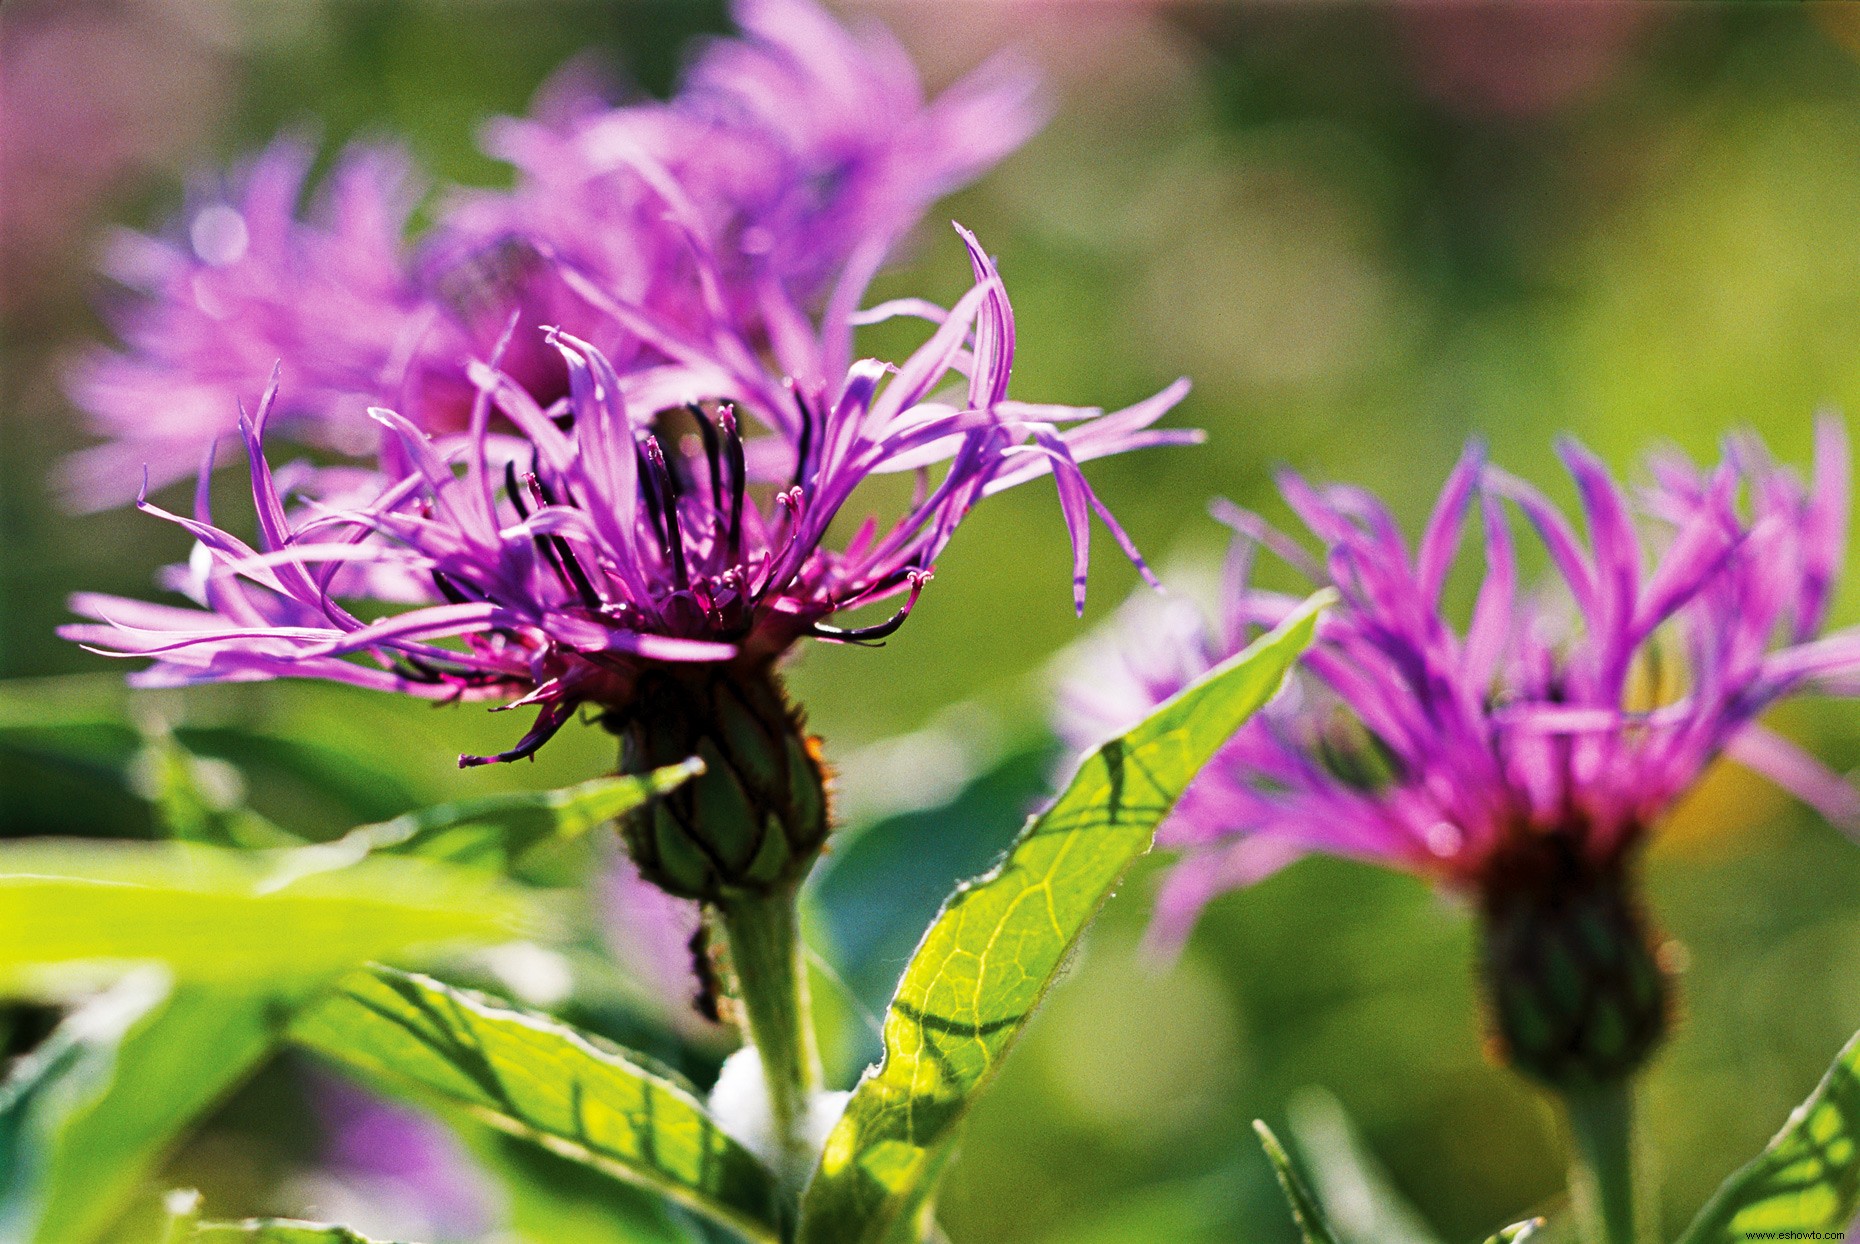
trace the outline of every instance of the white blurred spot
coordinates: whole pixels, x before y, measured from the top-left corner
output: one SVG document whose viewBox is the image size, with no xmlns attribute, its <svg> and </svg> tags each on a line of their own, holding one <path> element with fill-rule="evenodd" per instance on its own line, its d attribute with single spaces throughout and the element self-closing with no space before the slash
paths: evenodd
<svg viewBox="0 0 1860 1244">
<path fill-rule="evenodd" d="M 950 707 L 920 731 L 868 744 L 848 754 L 838 766 L 834 791 L 844 822 L 857 823 L 946 804 L 998 755 L 1001 731 L 993 715 L 979 705 L 965 703 Z"/>
<path fill-rule="evenodd" d="M 223 760 L 180 753 L 178 759 L 187 766 L 188 776 L 200 801 L 210 812 L 223 813 L 239 807 L 246 801 L 245 779 L 236 766 Z M 153 803 L 162 801 L 166 782 L 163 769 L 169 758 L 159 747 L 151 747 L 139 752 L 128 767 L 127 780 L 132 792 L 143 800 Z"/>
<path fill-rule="evenodd" d="M 570 998 L 574 989 L 573 970 L 564 955 L 529 942 L 512 942 L 479 951 L 476 959 L 519 1001 L 529 1006 L 546 1009 L 558 1006 Z"/>
<path fill-rule="evenodd" d="M 1429 826 L 1423 836 L 1427 848 L 1436 855 L 1443 858 L 1451 857 L 1459 852 L 1464 845 L 1464 835 L 1457 827 L 1441 820 Z"/>
<path fill-rule="evenodd" d="M 238 262 L 245 254 L 249 245 L 249 233 L 243 217 L 233 208 L 224 204 L 215 204 L 204 209 L 195 216 L 190 229 L 190 239 L 195 253 L 204 262 L 219 268 Z"/>
<path fill-rule="evenodd" d="M 771 1166 L 779 1166 L 781 1154 L 775 1139 L 762 1063 L 754 1046 L 746 1045 L 726 1058 L 707 1105 L 723 1131 Z M 805 1138 L 816 1155 L 824 1148 L 826 1140 L 845 1108 L 851 1093 L 844 1091 L 817 1092 L 810 1099 Z"/>
</svg>

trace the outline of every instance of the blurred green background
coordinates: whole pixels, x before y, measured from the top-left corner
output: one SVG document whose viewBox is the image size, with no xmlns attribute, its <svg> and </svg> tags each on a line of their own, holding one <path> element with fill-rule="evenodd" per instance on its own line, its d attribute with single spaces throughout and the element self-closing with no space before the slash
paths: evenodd
<svg viewBox="0 0 1860 1244">
<path fill-rule="evenodd" d="M 1122 404 L 1186 372 L 1197 387 L 1173 421 L 1207 428 L 1209 445 L 1098 463 L 1092 479 L 1155 563 L 1191 580 L 1221 546 L 1203 499 L 1221 493 L 1277 516 L 1270 473 L 1279 464 L 1375 487 L 1416 524 L 1468 433 L 1488 437 L 1500 461 L 1568 496 L 1550 451 L 1557 432 L 1574 431 L 1623 471 L 1662 438 L 1703 456 L 1727 430 L 1748 424 L 1799 461 L 1818 406 L 1860 407 L 1860 7 L 1806 5 L 947 3 L 899 0 L 849 10 L 891 24 L 938 82 L 1011 42 L 1046 66 L 1058 116 L 1020 155 L 945 207 L 997 251 L 1022 330 L 1015 393 L 1055 401 Z M 489 181 L 498 169 L 471 146 L 481 120 L 515 110 L 563 59 L 593 48 L 654 92 L 667 90 L 691 36 L 728 27 L 721 4 L 10 0 L 0 12 L 4 350 L 0 432 L 0 808 L 7 833 L 146 834 L 151 821 L 133 780 L 141 730 L 174 725 L 191 748 L 242 767 L 253 804 L 291 827 L 322 834 L 427 801 L 501 787 L 575 781 L 609 766 L 609 739 L 571 729 L 532 766 L 457 773 L 452 757 L 508 744 L 511 720 L 319 687 L 271 685 L 130 698 L 113 667 L 52 637 L 72 589 L 143 592 L 154 567 L 186 553 L 173 529 L 126 512 L 71 517 L 49 500 L 47 472 L 86 438 L 55 379 L 62 358 L 101 332 L 91 260 L 102 228 L 157 224 L 178 205 L 184 177 L 305 124 L 333 145 L 354 135 L 400 134 L 438 180 Z M 1465 915 L 1404 877 L 1314 860 L 1214 905 L 1180 963 L 1158 968 L 1136 952 L 1156 867 L 1127 883 L 972 1125 L 941 1215 L 959 1243 L 1289 1240 L 1290 1227 L 1247 1126 L 1255 1114 L 1279 1124 L 1318 1085 L 1339 1098 L 1397 1187 L 1452 1241 L 1553 1203 L 1562 1179 L 1548 1110 L 1482 1056 Z M 846 979 L 844 1075 L 928 911 L 954 877 L 982 867 L 1046 787 L 1057 759 L 1042 722 L 1052 656 L 1085 630 L 1069 616 L 1063 531 L 1051 492 L 1031 486 L 990 501 L 967 522 L 910 623 L 885 651 L 815 647 L 795 679 L 843 774 L 850 832 L 818 885 L 816 942 Z M 1660 922 L 1685 950 L 1684 1015 L 1646 1088 L 1667 1224 L 1673 1229 L 1778 1126 L 1860 1020 L 1860 850 L 1755 778 L 1724 769 L 1682 809 L 1648 866 Z M 173 1179 L 202 1183 L 228 1211 L 303 1211 L 304 1142 L 288 1069 L 259 1078 L 174 1160 Z M 955 239 L 935 221 L 883 289 L 952 297 L 968 279 Z M 1844 769 L 1860 763 L 1860 717 L 1849 704 L 1793 707 L 1779 724 Z M 1094 569 L 1089 625 L 1136 584 L 1106 543 Z"/>
</svg>

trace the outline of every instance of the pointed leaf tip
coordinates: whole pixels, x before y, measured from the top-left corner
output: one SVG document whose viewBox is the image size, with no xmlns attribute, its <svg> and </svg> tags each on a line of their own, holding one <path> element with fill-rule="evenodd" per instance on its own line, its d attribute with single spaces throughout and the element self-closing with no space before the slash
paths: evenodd
<svg viewBox="0 0 1860 1244">
<path fill-rule="evenodd" d="M 1340 1244 L 1332 1229 L 1319 1202 L 1298 1173 L 1278 1138 L 1263 1120 L 1254 1119 L 1253 1128 L 1280 1184 L 1304 1244 Z"/>
</svg>

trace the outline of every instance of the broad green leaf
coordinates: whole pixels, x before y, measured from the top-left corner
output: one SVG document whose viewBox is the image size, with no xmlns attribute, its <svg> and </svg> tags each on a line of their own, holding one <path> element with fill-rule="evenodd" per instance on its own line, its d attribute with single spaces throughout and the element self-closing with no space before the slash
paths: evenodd
<svg viewBox="0 0 1860 1244">
<path fill-rule="evenodd" d="M 760 1242 L 779 1239 L 779 1197 L 772 1177 L 759 1161 L 718 1127 L 690 1088 L 672 1077 L 547 1016 L 516 1009 L 421 976 L 379 968 L 348 977 L 335 994 L 303 1015 L 291 1030 L 295 1041 L 387 1089 L 412 1093 L 464 1108 L 479 1121 L 618 1178 L 645 1185 Z"/>
<path fill-rule="evenodd" d="M 1365 1148 L 1341 1103 L 1326 1091 L 1314 1089 L 1301 1092 L 1290 1104 L 1290 1137 L 1309 1174 L 1319 1201 L 1328 1209 L 1333 1228 L 1342 1239 L 1353 1244 L 1438 1244 L 1438 1240 L 1417 1211 L 1398 1194 L 1386 1173 Z"/>
<path fill-rule="evenodd" d="M 1679 1244 L 1737 1244 L 1767 1232 L 1835 1231 L 1846 1228 L 1860 1207 L 1860 1038 L 1859 1034 L 1847 1044 L 1810 1097 L 1796 1109 L 1762 1153 L 1724 1182 L 1680 1239 Z"/>
<path fill-rule="evenodd" d="M 0 1238 L 72 1244 L 101 1238 L 185 1129 L 249 1073 L 275 1043 L 286 998 L 182 985 L 120 1032 L 108 1048 L 91 1045 L 89 1082 L 81 1098 L 67 1100 L 53 1115 L 40 1114 L 29 1159 L 12 1168 L 27 1183 L 5 1195 L 31 1205 L 32 1231 L 14 1234 L 0 1228 Z M 77 1012 L 47 1044 L 69 1042 L 63 1031 L 76 1027 L 80 1034 L 115 1031 L 112 1025 L 95 1023 L 88 1007 Z M 125 983 L 160 977 L 151 970 L 129 977 Z"/>
<path fill-rule="evenodd" d="M 165 976 L 152 969 L 127 976 L 71 1014 L 52 1035 L 16 1064 L 0 1086 L 0 1240 L 23 1242 L 42 1239 L 40 1228 L 46 1209 L 46 1192 L 69 1120 L 93 1108 L 108 1091 L 119 1063 L 123 1044 L 133 1030 L 160 1006 L 168 990 Z"/>
<path fill-rule="evenodd" d="M 359 827 L 329 846 L 350 849 L 358 856 L 373 853 L 408 854 L 465 865 L 502 867 L 546 840 L 578 837 L 651 800 L 670 792 L 703 771 L 703 762 L 695 758 L 642 775 L 600 778 L 558 790 L 501 793 L 421 809 L 381 823 Z"/>
<path fill-rule="evenodd" d="M 620 1183 L 599 1171 L 482 1124 L 456 1110 L 440 1112 L 487 1172 L 499 1181 L 507 1209 L 506 1234 L 527 1244 L 699 1244 L 706 1238 L 691 1217 L 666 1199 L 643 1187 Z"/>
<path fill-rule="evenodd" d="M 233 851 L 196 844 L 23 840 L 0 843 L 0 994 L 34 993 L 68 979 L 78 964 L 163 963 L 181 980 L 213 984 L 265 984 L 330 975 L 368 961 L 463 939 L 507 939 L 522 926 L 529 907 L 512 889 L 482 876 L 414 859 L 374 858 L 355 863 L 321 846 L 274 852 Z"/>
<path fill-rule="evenodd" d="M 1047 811 L 1032 820 L 996 869 L 956 890 L 927 932 L 907 967 L 885 1019 L 882 1062 L 867 1071 L 826 1143 L 823 1158 L 804 1199 L 798 1238 L 806 1244 L 877 1244 L 909 1230 L 930 1199 L 966 1111 L 992 1078 L 1082 932 L 1133 859 L 1149 849 L 1155 829 L 1203 763 L 1280 687 L 1296 658 L 1310 644 L 1323 599 L 1314 599 L 1287 622 L 1162 706 L 1142 723 L 1089 756 L 1067 788 Z"/>
<path fill-rule="evenodd" d="M 1507 1226 L 1489 1238 L 1484 1244 L 1524 1244 L 1537 1237 L 1544 1226 L 1545 1219 L 1535 1218 Z"/>
</svg>

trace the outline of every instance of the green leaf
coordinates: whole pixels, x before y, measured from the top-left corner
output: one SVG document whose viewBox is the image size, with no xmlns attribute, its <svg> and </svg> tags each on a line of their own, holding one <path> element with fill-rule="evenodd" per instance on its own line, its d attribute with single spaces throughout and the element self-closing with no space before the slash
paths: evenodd
<svg viewBox="0 0 1860 1244">
<path fill-rule="evenodd" d="M 1263 1121 L 1255 1120 L 1253 1125 L 1267 1157 L 1273 1167 L 1301 1236 L 1305 1244 L 1339 1244 L 1338 1238 L 1330 1226 L 1322 1207 L 1297 1172 L 1289 1157 L 1272 1131 Z"/>
<path fill-rule="evenodd" d="M 463 1107 L 479 1121 L 618 1178 L 644 1185 L 755 1240 L 779 1239 L 780 1200 L 773 1178 L 757 1159 L 718 1127 L 690 1088 L 672 1077 L 547 1016 L 516 1009 L 421 976 L 379 968 L 350 976 L 332 997 L 301 1016 L 291 1032 L 296 1042 L 384 1087 Z"/>
<path fill-rule="evenodd" d="M 1683 1235 L 1678 1244 L 1733 1244 L 1770 1231 L 1832 1231 L 1846 1228 L 1860 1207 L 1860 1034 L 1846 1045 L 1812 1095 L 1792 1113 L 1782 1129 L 1755 1159 L 1732 1175 L 1718 1190 Z"/>
<path fill-rule="evenodd" d="M 276 1042 L 284 999 L 183 985 L 118 1036 L 108 1053 L 94 1046 L 87 1089 L 38 1126 L 34 1157 L 19 1170 L 31 1169 L 34 1233 L 16 1235 L 0 1230 L 0 1239 L 34 1239 L 56 1244 L 98 1239 L 105 1233 L 184 1130 L 250 1072 Z M 91 1027 L 88 1007 L 68 1020 L 62 1029 Z"/>
<path fill-rule="evenodd" d="M 642 775 L 600 778 L 558 790 L 501 793 L 421 809 L 385 822 L 359 827 L 328 847 L 352 851 L 356 857 L 381 853 L 411 855 L 467 866 L 503 869 L 546 841 L 576 838 L 651 800 L 672 791 L 703 771 L 703 762 L 695 757 Z"/>
<path fill-rule="evenodd" d="M 594 1169 L 487 1126 L 455 1109 L 439 1112 L 487 1172 L 499 1182 L 507 1210 L 506 1234 L 512 1239 L 537 1244 L 698 1244 L 706 1238 L 693 1220 L 665 1198 L 643 1187 L 620 1183 Z"/>
<path fill-rule="evenodd" d="M 40 1228 L 47 1210 L 47 1188 L 64 1143 L 68 1122 L 92 1109 L 110 1088 L 125 1040 L 162 1004 L 168 984 L 160 972 L 151 970 L 130 975 L 71 1014 L 45 1041 L 18 1062 L 0 1086 L 0 1240 L 33 1241 L 42 1238 Z"/>
<path fill-rule="evenodd" d="M 1323 599 L 1314 599 L 1283 624 L 1089 757 L 1056 803 L 1029 824 L 996 869 L 958 889 L 932 924 L 907 967 L 885 1019 L 882 1062 L 867 1071 L 827 1141 L 823 1158 L 804 1199 L 798 1239 L 806 1244 L 877 1244 L 904 1230 L 923 1212 L 953 1148 L 960 1121 L 995 1073 L 1079 937 L 1132 860 L 1148 849 L 1157 826 L 1201 766 L 1281 685 L 1295 660 L 1311 641 Z"/>
<path fill-rule="evenodd" d="M 322 846 L 275 852 L 233 851 L 196 844 L 27 840 L 0 843 L 0 994 L 30 995 L 69 981 L 75 965 L 161 962 L 181 980 L 215 984 L 272 984 L 332 975 L 364 962 L 463 939 L 507 939 L 523 926 L 529 907 L 511 888 L 478 875 L 412 859 L 369 859 L 357 863 Z"/>
</svg>

